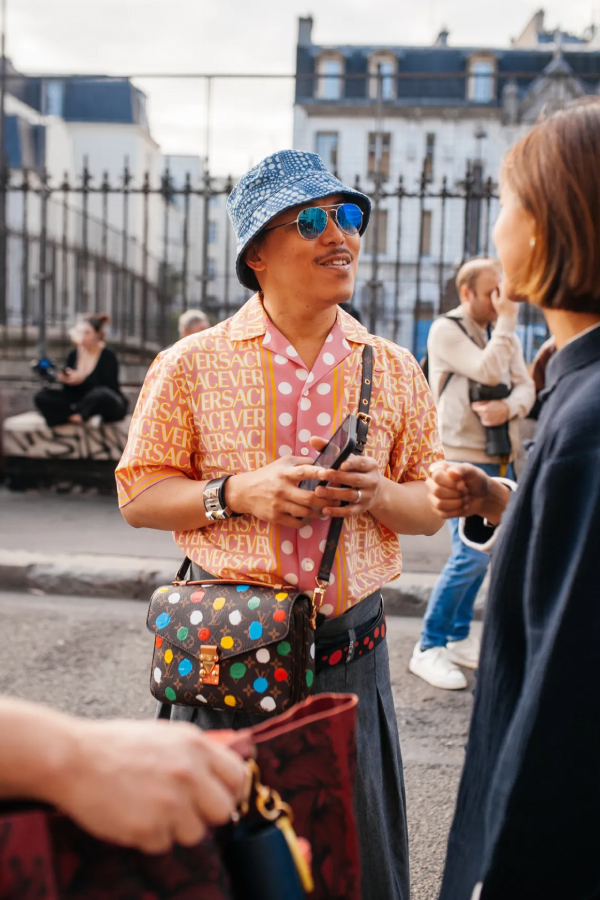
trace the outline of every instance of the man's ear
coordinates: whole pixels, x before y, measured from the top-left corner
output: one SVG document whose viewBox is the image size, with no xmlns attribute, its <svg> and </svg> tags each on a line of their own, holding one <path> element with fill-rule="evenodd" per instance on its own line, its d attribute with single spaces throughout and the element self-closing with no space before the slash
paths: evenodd
<svg viewBox="0 0 600 900">
<path fill-rule="evenodd" d="M 252 242 L 245 253 L 244 262 L 255 272 L 265 272 L 266 266 L 261 254 L 261 244 Z"/>
<path fill-rule="evenodd" d="M 459 298 L 461 302 L 467 302 L 471 300 L 472 294 L 468 284 L 464 283 L 461 287 L 459 291 Z"/>
</svg>

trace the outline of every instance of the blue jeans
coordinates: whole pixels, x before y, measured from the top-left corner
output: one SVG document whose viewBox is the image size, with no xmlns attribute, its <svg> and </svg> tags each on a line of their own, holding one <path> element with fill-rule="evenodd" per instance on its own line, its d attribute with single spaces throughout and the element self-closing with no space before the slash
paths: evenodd
<svg viewBox="0 0 600 900">
<path fill-rule="evenodd" d="M 489 562 L 489 555 L 467 547 L 460 539 L 458 530 L 459 518 L 447 520 L 452 540 L 452 552 L 432 592 L 424 618 L 421 636 L 421 649 L 425 650 L 438 646 L 444 646 L 449 642 L 459 641 L 468 637 L 473 616 L 474 603 L 485 576 Z M 492 464 L 478 464 L 489 476 L 499 476 L 499 466 Z M 506 477 L 514 478 L 513 468 L 510 464 Z"/>
</svg>

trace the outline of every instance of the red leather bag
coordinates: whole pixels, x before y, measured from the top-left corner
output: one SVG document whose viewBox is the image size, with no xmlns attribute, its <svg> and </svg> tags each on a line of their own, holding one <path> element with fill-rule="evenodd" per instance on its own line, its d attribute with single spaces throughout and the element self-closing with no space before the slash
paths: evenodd
<svg viewBox="0 0 600 900">
<path fill-rule="evenodd" d="M 93 838 L 62 814 L 29 805 L 14 806 L 0 805 L 0 900 L 235 900 L 221 857 L 216 834 L 192 848 L 175 847 L 169 854 L 148 857 L 141 852 L 112 845 Z M 295 832 L 310 842 L 313 856 L 314 900 L 360 900 L 360 870 L 353 804 L 355 769 L 355 725 L 357 698 L 353 695 L 316 694 L 278 718 L 271 719 L 239 737 L 241 749 L 248 733 L 255 746 L 255 756 L 264 781 L 293 807 Z"/>
</svg>

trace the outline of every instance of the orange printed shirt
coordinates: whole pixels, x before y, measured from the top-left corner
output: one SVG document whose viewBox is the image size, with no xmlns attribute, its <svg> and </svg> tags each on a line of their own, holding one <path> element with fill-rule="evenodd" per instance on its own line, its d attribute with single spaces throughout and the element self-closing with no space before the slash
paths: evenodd
<svg viewBox="0 0 600 900">
<path fill-rule="evenodd" d="M 317 455 L 308 442 L 312 434 L 329 439 L 349 413 L 358 411 L 364 343 L 373 345 L 374 366 L 370 413 L 372 417 L 365 454 L 376 459 L 382 475 L 400 483 L 424 479 L 429 465 L 443 457 L 433 400 L 427 382 L 410 352 L 369 332 L 341 308 L 311 372 L 307 369 L 295 349 L 269 319 L 257 294 L 231 318 L 210 329 L 183 339 L 157 357 L 146 377 L 131 423 L 128 442 L 116 472 L 120 506 L 124 506 L 153 484 L 174 477 L 202 480 L 258 469 L 289 453 L 313 461 Z M 313 520 L 299 531 L 247 516 L 209 523 L 206 527 L 173 535 L 182 551 L 215 577 L 237 580 L 251 578 L 273 585 L 287 583 L 312 592 L 329 528 L 329 520 Z M 325 615 L 339 615 L 401 573 L 401 551 L 398 537 L 367 512 L 345 521 L 331 578 L 322 609 Z"/>
</svg>

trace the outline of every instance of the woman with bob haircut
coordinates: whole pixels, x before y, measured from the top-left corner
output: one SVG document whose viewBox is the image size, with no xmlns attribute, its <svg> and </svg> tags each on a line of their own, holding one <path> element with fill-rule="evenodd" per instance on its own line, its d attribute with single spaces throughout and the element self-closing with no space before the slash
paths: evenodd
<svg viewBox="0 0 600 900">
<path fill-rule="evenodd" d="M 486 547 L 492 543 L 487 522 L 502 524 L 496 541 L 478 681 L 465 762 L 449 844 L 440 900 L 593 900 L 600 897 L 600 120 L 600 99 L 575 103 L 542 119 L 508 154 L 501 175 L 501 210 L 494 233 L 509 299 L 529 301 L 542 309 L 558 350 L 549 364 L 536 438 L 516 493 L 473 466 L 444 463 L 432 465 L 429 482 L 431 502 L 442 517 L 465 516 L 464 533 Z"/>
</svg>

